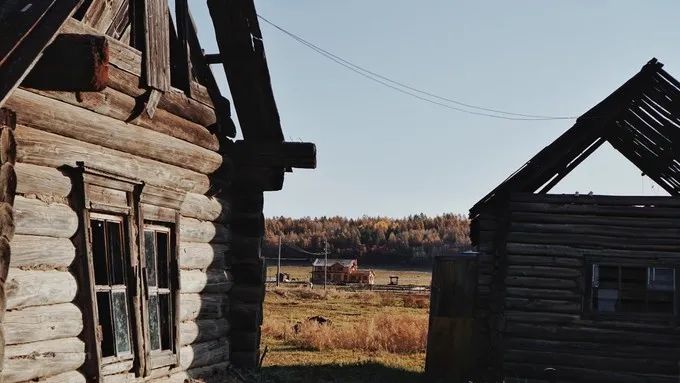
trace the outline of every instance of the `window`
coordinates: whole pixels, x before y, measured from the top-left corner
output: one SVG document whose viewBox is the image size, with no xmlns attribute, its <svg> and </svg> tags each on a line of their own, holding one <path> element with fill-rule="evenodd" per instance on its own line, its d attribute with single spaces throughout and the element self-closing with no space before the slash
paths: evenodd
<svg viewBox="0 0 680 383">
<path fill-rule="evenodd" d="M 178 317 L 179 287 L 176 243 L 179 227 L 179 209 L 185 193 L 149 185 L 120 176 L 89 168 L 79 163 L 82 179 L 82 188 L 76 192 L 82 207 L 81 222 L 85 230 L 79 234 L 85 255 L 79 273 L 84 282 L 79 298 L 83 308 L 85 326 L 83 332 L 87 347 L 88 361 L 82 369 L 89 376 L 102 378 L 110 374 L 133 373 L 137 376 L 149 376 L 155 368 L 179 365 Z"/>
<path fill-rule="evenodd" d="M 129 313 L 130 312 L 128 294 L 127 281 L 128 265 L 126 261 L 125 238 L 123 227 L 123 219 L 118 216 L 107 215 L 92 213 L 90 217 L 90 226 L 96 297 L 98 316 L 97 339 L 100 343 L 102 357 L 123 356 L 127 355 L 132 356 Z"/>
<path fill-rule="evenodd" d="M 173 258 L 173 245 L 171 228 L 166 226 L 146 224 L 144 228 L 144 248 L 148 310 L 148 319 L 149 347 L 152 352 L 174 350 L 174 326 L 175 310 L 174 306 L 175 288 L 173 278 L 174 271 Z"/>
<path fill-rule="evenodd" d="M 663 316 L 672 316 L 676 314 L 676 268 L 667 266 L 657 266 L 641 264 L 631 264 L 621 265 L 597 262 L 589 264 L 590 279 L 589 290 L 589 305 L 585 305 L 594 313 Z"/>
</svg>

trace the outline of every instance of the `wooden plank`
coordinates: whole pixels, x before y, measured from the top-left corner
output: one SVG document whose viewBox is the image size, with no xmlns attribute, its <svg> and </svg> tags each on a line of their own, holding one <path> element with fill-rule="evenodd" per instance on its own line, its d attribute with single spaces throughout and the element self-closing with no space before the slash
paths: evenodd
<svg viewBox="0 0 680 383">
<path fill-rule="evenodd" d="M 144 15 L 145 57 L 145 77 L 147 85 L 164 92 L 170 90 L 170 41 L 169 36 L 170 30 L 167 0 L 144 0 Z"/>
</svg>

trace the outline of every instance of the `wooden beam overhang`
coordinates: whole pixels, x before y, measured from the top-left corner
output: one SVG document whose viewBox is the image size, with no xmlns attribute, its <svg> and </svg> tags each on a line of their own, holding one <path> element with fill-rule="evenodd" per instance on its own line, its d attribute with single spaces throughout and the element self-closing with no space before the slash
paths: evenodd
<svg viewBox="0 0 680 383">
<path fill-rule="evenodd" d="M 41 58 L 21 84 L 25 86 L 42 90 L 65 91 L 100 91 L 106 88 L 108 80 L 109 49 L 107 39 L 103 36 L 75 34 L 60 34 L 45 50 Z"/>
<path fill-rule="evenodd" d="M 16 88 L 32 66 L 39 58 L 42 51 L 53 39 L 63 24 L 76 10 L 83 0 L 45 0 L 29 2 L 12 0 L 3 2 L 0 6 L 0 105 L 2 105 L 12 90 Z"/>
<path fill-rule="evenodd" d="M 316 147 L 313 143 L 295 142 L 253 142 L 245 140 L 235 141 L 232 157 L 236 166 L 251 166 L 281 168 L 299 168 L 314 169 L 316 166 Z"/>
</svg>

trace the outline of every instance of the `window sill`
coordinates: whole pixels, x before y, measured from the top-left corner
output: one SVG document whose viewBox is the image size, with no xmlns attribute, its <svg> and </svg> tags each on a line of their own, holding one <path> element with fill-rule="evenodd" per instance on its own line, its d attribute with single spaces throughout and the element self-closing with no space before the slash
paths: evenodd
<svg viewBox="0 0 680 383">
<path fill-rule="evenodd" d="M 154 369 L 162 367 L 174 365 L 178 364 L 178 358 L 177 354 L 169 350 L 163 351 L 152 351 L 149 355 L 149 363 L 150 369 Z"/>
</svg>

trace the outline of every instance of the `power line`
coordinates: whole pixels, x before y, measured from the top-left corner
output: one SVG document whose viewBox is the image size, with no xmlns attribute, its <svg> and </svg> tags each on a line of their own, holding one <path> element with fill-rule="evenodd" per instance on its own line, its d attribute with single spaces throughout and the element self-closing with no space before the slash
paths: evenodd
<svg viewBox="0 0 680 383">
<path fill-rule="evenodd" d="M 494 118 L 510 120 L 535 121 L 556 120 L 568 120 L 577 119 L 577 117 L 571 116 L 552 116 L 525 114 L 504 111 L 497 109 L 489 108 L 466 103 L 446 97 L 440 96 L 430 92 L 413 87 L 404 83 L 379 74 L 351 62 L 324 49 L 281 27 L 262 16 L 258 14 L 258 18 L 303 45 L 311 49 L 317 53 L 354 72 L 368 79 L 390 88 L 399 92 L 430 103 L 460 112 L 476 115 Z M 494 113 L 505 114 L 501 115 L 472 111 L 450 105 L 413 93 L 416 92 L 439 100 L 448 102 L 469 108 Z"/>
</svg>

